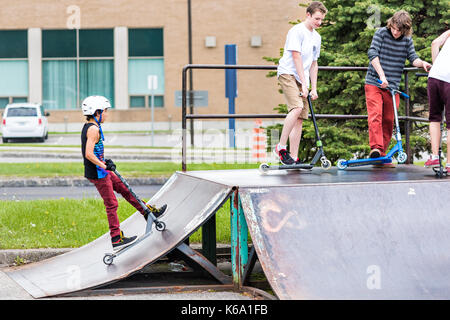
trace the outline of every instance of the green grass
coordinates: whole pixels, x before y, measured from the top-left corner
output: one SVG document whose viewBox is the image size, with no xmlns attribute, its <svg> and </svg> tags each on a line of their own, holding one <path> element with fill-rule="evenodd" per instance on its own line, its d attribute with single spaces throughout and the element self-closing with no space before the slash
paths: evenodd
<svg viewBox="0 0 450 320">
<path fill-rule="evenodd" d="M 2 163 L 0 167 L 0 177 L 39 177 L 43 178 L 60 177 L 84 177 L 84 167 L 81 161 L 79 162 L 49 163 Z M 170 176 L 176 171 L 181 171 L 181 164 L 170 162 L 124 162 L 116 161 L 118 171 L 125 177 L 133 177 Z M 258 164 L 203 164 L 188 164 L 188 170 L 214 170 L 237 169 L 245 169 L 258 168 Z"/>
<path fill-rule="evenodd" d="M 79 247 L 88 243 L 109 232 L 105 208 L 101 199 L 84 199 L 80 200 L 66 199 L 53 200 L 13 201 L 3 201 L 0 210 L 0 249 L 60 248 L 70 248 Z M 229 201 L 216 213 L 217 235 L 217 242 L 222 243 L 230 243 L 230 224 Z M 121 222 L 136 211 L 125 199 L 119 198 L 119 204 L 118 215 Z M 197 231 L 189 238 L 192 243 L 201 242 L 201 231 Z"/>
</svg>

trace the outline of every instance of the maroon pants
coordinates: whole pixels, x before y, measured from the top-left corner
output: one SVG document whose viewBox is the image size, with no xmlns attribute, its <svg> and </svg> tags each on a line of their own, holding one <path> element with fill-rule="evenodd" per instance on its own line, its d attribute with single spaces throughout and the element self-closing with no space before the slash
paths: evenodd
<svg viewBox="0 0 450 320">
<path fill-rule="evenodd" d="M 120 194 L 134 207 L 143 214 L 144 210 L 139 203 L 133 196 L 122 182 L 113 172 L 109 172 L 109 174 L 105 178 L 99 179 L 89 179 L 89 181 L 93 183 L 97 189 L 103 200 L 106 210 L 109 225 L 110 233 L 111 238 L 120 235 L 120 225 L 119 220 L 117 214 L 118 202 L 114 192 L 115 191 Z"/>
<path fill-rule="evenodd" d="M 366 103 L 368 115 L 369 139 L 370 149 L 380 149 L 382 156 L 386 155 L 386 152 L 389 147 L 393 132 L 394 120 L 394 114 L 392 96 L 388 90 L 381 89 L 376 86 L 366 84 L 365 89 Z M 399 95 L 396 93 L 396 104 L 398 110 L 399 104 Z"/>
</svg>

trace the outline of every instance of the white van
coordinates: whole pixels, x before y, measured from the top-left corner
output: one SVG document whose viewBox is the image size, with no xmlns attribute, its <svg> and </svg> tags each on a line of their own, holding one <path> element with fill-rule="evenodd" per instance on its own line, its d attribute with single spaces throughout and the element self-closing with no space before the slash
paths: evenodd
<svg viewBox="0 0 450 320">
<path fill-rule="evenodd" d="M 15 103 L 7 105 L 3 113 L 2 120 L 2 137 L 3 143 L 7 143 L 11 139 L 36 138 L 38 141 L 43 142 L 48 138 L 48 122 L 46 116 L 49 116 L 49 112 L 45 113 L 42 105 L 30 103 Z"/>
</svg>

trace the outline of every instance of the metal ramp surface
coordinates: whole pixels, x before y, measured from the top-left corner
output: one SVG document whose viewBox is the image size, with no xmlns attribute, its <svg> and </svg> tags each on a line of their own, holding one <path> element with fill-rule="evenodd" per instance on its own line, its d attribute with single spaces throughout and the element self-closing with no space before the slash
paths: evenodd
<svg viewBox="0 0 450 320">
<path fill-rule="evenodd" d="M 36 263 L 20 267 L 7 269 L 5 273 L 20 285 L 35 298 L 58 295 L 95 287 L 116 281 L 126 277 L 164 256 L 183 242 L 190 235 L 209 219 L 228 197 L 231 191 L 230 187 L 216 183 L 206 181 L 180 174 L 176 172 L 149 202 L 158 206 L 168 203 L 168 211 L 160 220 L 165 222 L 167 227 L 164 232 L 159 232 L 153 229 L 152 234 L 133 248 L 115 258 L 113 265 L 107 266 L 102 261 L 104 254 L 112 251 L 109 233 L 86 245 L 62 255 Z M 137 212 L 120 225 L 126 235 L 140 235 L 144 233 L 146 224 L 144 218 Z"/>
<path fill-rule="evenodd" d="M 369 167 L 354 168 L 344 171 L 315 169 L 311 172 L 285 171 L 273 171 L 266 175 L 259 175 L 256 171 L 245 170 L 229 172 L 191 172 L 190 175 L 220 183 L 238 186 L 239 195 L 252 241 L 263 269 L 276 295 L 281 299 L 450 299 L 450 213 L 446 199 L 450 191 L 450 179 L 436 179 L 432 171 L 415 166 L 407 165 L 392 169 L 377 169 Z"/>
<path fill-rule="evenodd" d="M 232 193 L 238 195 L 240 210 L 245 217 L 254 247 L 267 278 L 279 299 L 450 299 L 450 213 L 445 201 L 450 191 L 450 179 L 436 179 L 433 172 L 416 166 L 404 165 L 394 169 L 353 168 L 343 171 L 333 168 L 327 172 L 317 167 L 310 171 L 273 171 L 263 176 L 256 170 L 237 170 L 177 172 L 150 201 L 158 206 L 166 202 L 170 209 L 162 219 L 168 227 L 164 233 L 155 232 L 133 249 L 116 258 L 113 265 L 107 266 L 102 263 L 103 254 L 111 250 L 108 234 L 87 245 L 63 255 L 37 263 L 7 270 L 7 274 L 36 298 L 66 293 L 99 286 L 124 278 L 165 255 L 178 246 L 210 217 Z M 145 228 L 144 219 L 137 213 L 121 224 L 126 234 L 142 234 Z"/>
</svg>

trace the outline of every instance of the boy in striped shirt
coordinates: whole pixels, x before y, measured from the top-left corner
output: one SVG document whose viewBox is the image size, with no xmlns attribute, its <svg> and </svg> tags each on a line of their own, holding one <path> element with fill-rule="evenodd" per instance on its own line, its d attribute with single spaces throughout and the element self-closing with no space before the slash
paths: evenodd
<svg viewBox="0 0 450 320">
<path fill-rule="evenodd" d="M 369 158 L 377 158 L 381 156 L 385 156 L 392 137 L 394 116 L 392 96 L 387 90 L 382 90 L 388 87 L 388 86 L 398 90 L 406 60 L 407 58 L 413 66 L 422 68 L 428 72 L 432 65 L 420 59 L 416 53 L 411 36 L 412 32 L 412 21 L 408 13 L 404 10 L 400 10 L 393 15 L 387 22 L 387 26 L 379 29 L 374 34 L 371 45 L 368 51 L 368 56 L 370 61 L 368 70 L 365 80 L 365 92 L 368 117 L 370 150 Z M 396 97 L 397 107 L 399 104 L 399 96 L 397 93 Z M 382 83 L 377 83 L 378 78 Z"/>
</svg>

